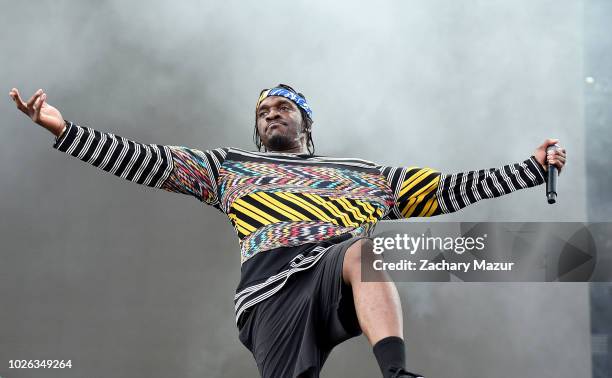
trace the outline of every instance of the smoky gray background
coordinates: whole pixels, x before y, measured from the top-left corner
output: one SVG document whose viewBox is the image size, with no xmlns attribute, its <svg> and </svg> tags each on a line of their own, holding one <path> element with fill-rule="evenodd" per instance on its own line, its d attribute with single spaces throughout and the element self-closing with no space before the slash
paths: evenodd
<svg viewBox="0 0 612 378">
<path fill-rule="evenodd" d="M 427 0 L 356 3 L 348 1 L 156 2 L 66 1 L 3 2 L 0 15 L 1 86 L 6 96 L 1 102 L 0 203 L 0 376 L 5 377 L 228 377 L 257 376 L 256 364 L 237 338 L 232 299 L 240 274 L 239 245 L 228 219 L 190 197 L 150 189 L 116 178 L 51 148 L 53 137 L 17 111 L 7 94 L 15 86 L 28 98 L 38 87 L 47 90 L 49 103 L 57 107 L 66 119 L 141 142 L 194 147 L 202 149 L 230 146 L 253 149 L 254 106 L 260 90 L 284 82 L 305 93 L 314 111 L 314 139 L 318 155 L 365 158 L 382 164 L 428 166 L 447 173 L 494 167 L 526 159 L 546 137 L 560 138 L 570 160 L 559 180 L 559 203 L 547 205 L 543 186 L 477 204 L 438 220 L 487 221 L 586 220 L 584 148 L 582 42 L 582 1 L 484 1 Z M 588 284 L 401 284 L 397 287 L 402 297 L 409 368 L 431 377 L 589 377 L 591 370 Z M 366 339 L 362 336 L 338 346 L 331 354 L 321 376 L 373 377 L 381 375 Z M 71 359 L 72 370 L 9 370 L 9 359 Z"/>
</svg>

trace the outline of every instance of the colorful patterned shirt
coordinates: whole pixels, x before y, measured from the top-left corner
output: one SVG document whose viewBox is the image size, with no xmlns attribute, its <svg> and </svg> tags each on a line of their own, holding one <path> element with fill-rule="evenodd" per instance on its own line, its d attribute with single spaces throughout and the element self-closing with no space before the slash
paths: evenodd
<svg viewBox="0 0 612 378">
<path fill-rule="evenodd" d="M 542 184 L 544 180 L 544 170 L 533 156 L 522 162 L 491 169 L 444 175 L 430 168 L 384 166 L 360 159 L 337 158 L 290 153 L 252 152 L 236 148 L 221 148 L 203 151 L 186 147 L 141 144 L 110 133 L 105 133 L 68 122 L 66 130 L 55 142 L 53 147 L 112 174 L 136 183 L 192 196 L 226 214 L 238 235 L 241 257 L 241 278 L 235 299 L 237 320 L 246 309 L 278 291 L 291 274 L 313 266 L 327 249 L 323 248 L 304 248 L 347 235 L 369 235 L 379 220 L 432 216 L 454 212 L 481 199 L 494 198 L 520 189 Z"/>
</svg>

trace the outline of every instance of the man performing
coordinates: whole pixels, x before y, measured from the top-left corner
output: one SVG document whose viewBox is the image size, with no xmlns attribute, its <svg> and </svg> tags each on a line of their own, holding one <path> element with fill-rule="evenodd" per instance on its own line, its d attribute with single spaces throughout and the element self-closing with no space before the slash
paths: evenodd
<svg viewBox="0 0 612 378">
<path fill-rule="evenodd" d="M 25 103 L 15 88 L 9 94 L 20 110 L 57 137 L 53 147 L 110 173 L 139 184 L 193 196 L 227 215 L 238 234 L 241 257 L 241 275 L 235 297 L 235 314 L 241 342 L 252 352 L 262 377 L 318 377 L 322 367 L 334 346 L 363 332 L 369 340 L 384 377 L 421 377 L 406 370 L 401 306 L 396 287 L 392 282 L 361 282 L 361 254 L 373 250 L 369 236 L 379 220 L 432 216 L 454 212 L 479 200 L 496 197 L 543 183 L 548 162 L 562 170 L 566 160 L 565 148 L 558 148 L 547 155 L 546 148 L 559 140 L 547 139 L 527 160 L 499 168 L 444 175 L 430 168 L 384 166 L 358 159 L 334 158 L 315 155 L 312 135 L 313 115 L 304 95 L 284 84 L 261 92 L 255 108 L 254 140 L 259 152 L 253 152 L 235 148 L 221 148 L 203 151 L 184 147 L 143 144 L 66 121 L 57 109 L 46 103 L 46 94 L 40 89 Z"/>
</svg>

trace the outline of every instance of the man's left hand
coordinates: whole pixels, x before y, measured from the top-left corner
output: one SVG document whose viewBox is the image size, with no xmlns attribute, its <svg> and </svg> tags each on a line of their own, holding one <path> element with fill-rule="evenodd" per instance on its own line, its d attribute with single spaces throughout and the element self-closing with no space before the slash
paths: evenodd
<svg viewBox="0 0 612 378">
<path fill-rule="evenodd" d="M 558 170 L 559 175 L 566 162 L 566 152 L 565 148 L 559 146 L 547 154 L 546 150 L 548 146 L 559 143 L 559 139 L 546 139 L 543 144 L 536 148 L 533 154 L 535 158 L 542 167 L 547 171 L 548 164 L 553 164 Z"/>
</svg>

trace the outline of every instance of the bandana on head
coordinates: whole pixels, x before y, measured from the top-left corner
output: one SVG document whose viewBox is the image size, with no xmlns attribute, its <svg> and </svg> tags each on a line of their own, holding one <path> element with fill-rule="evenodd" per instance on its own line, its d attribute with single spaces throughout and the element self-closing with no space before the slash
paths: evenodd
<svg viewBox="0 0 612 378">
<path fill-rule="evenodd" d="M 260 96 L 257 102 L 256 109 L 257 110 L 264 99 L 271 96 L 277 96 L 284 97 L 290 100 L 305 111 L 309 119 L 312 120 L 312 111 L 305 99 L 296 93 L 284 88 L 280 87 L 275 87 L 275 88 L 264 90 Z"/>
</svg>

